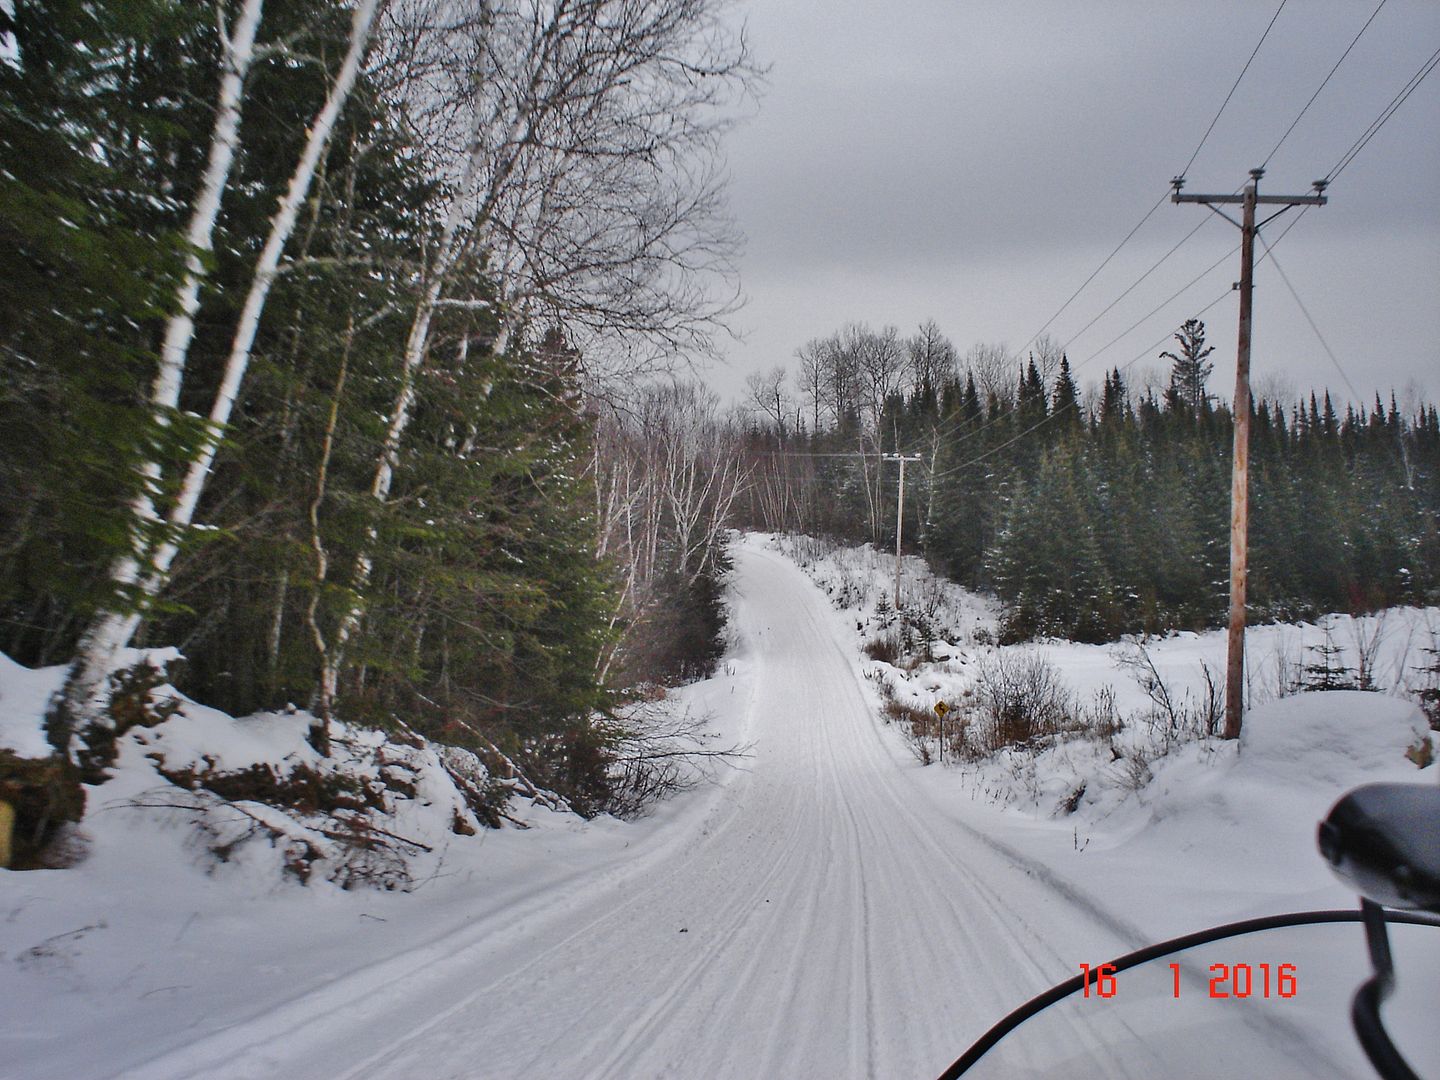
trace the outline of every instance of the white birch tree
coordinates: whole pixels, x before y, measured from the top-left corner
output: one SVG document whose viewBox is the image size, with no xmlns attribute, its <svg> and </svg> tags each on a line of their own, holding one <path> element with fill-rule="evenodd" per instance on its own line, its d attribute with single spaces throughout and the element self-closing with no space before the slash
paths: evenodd
<svg viewBox="0 0 1440 1080">
<path fill-rule="evenodd" d="M 459 25 L 421 36 L 424 55 L 450 57 L 404 88 L 415 129 L 429 133 L 442 172 L 453 178 L 452 193 L 423 282 L 401 360 L 401 375 L 369 493 L 380 504 L 389 498 L 437 314 L 446 307 L 483 308 L 497 302 L 501 330 L 491 349 L 502 354 L 521 328 L 540 320 L 589 333 L 588 341 L 603 352 L 605 335 L 618 336 L 631 360 L 648 341 L 648 359 L 702 346 L 720 311 L 697 278 L 724 270 L 734 245 L 708 159 L 725 124 L 710 114 L 749 74 L 743 51 L 715 34 L 708 0 L 541 0 L 502 9 L 481 0 Z M 364 617 L 361 598 L 374 570 L 373 551 L 361 550 L 353 565 L 349 586 L 356 599 L 334 633 L 321 685 L 334 686 L 345 649 Z M 476 266 L 498 291 L 498 300 L 457 291 L 477 280 Z M 459 163 L 443 156 L 461 130 Z"/>
<path fill-rule="evenodd" d="M 265 244 L 252 272 L 251 283 L 198 447 L 183 468 L 183 478 L 162 527 L 156 528 L 153 496 L 158 493 L 159 469 L 153 462 L 144 466 L 146 489 L 135 503 L 136 535 L 147 538 L 134 555 L 120 559 L 113 574 L 118 600 L 131 593 L 131 603 L 100 612 L 87 629 L 52 714 L 60 723 L 53 728 L 68 753 L 79 722 L 104 723 L 106 680 L 152 604 L 166 584 L 183 535 L 191 525 L 248 365 L 257 329 L 283 254 L 336 122 L 354 86 L 383 0 L 356 0 L 344 57 L 329 83 L 325 102 L 307 126 L 303 150 L 272 218 Z M 203 251 L 209 244 L 236 150 L 245 71 L 252 62 L 255 37 L 262 9 L 258 0 L 247 0 L 233 32 L 227 36 L 222 25 L 224 64 L 217 117 L 205 176 L 199 188 L 188 234 L 193 245 Z M 182 390 L 203 264 L 193 258 L 181 283 L 176 313 L 167 328 L 151 406 L 159 412 L 173 410 Z"/>
</svg>

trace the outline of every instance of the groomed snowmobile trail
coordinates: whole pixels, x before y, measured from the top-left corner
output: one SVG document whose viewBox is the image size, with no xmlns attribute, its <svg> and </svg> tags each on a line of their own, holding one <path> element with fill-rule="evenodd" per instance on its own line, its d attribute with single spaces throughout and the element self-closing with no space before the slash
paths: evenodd
<svg viewBox="0 0 1440 1080">
<path fill-rule="evenodd" d="M 129 1077 L 333 1078 L 688 1077 L 933 1077 L 1000 1016 L 1089 960 L 1097 962 L 1140 944 L 1125 925 L 1078 904 L 1037 868 L 1022 865 L 932 804 L 910 777 L 915 766 L 876 718 L 842 642 L 843 628 L 823 595 L 794 564 L 752 542 L 737 550 L 734 618 L 738 656 L 752 674 L 744 724 L 753 755 L 717 787 L 690 795 L 704 806 L 631 849 L 626 863 L 582 876 L 559 894 L 533 898 L 418 950 L 340 977 L 324 990 L 300 996 L 123 1073 Z M 1072 1021 L 1050 1022 L 1045 1040 L 1063 1039 L 1070 1062 L 1091 1062 L 1108 1076 L 1128 1075 L 1101 1045 L 1110 1034 Z"/>
</svg>

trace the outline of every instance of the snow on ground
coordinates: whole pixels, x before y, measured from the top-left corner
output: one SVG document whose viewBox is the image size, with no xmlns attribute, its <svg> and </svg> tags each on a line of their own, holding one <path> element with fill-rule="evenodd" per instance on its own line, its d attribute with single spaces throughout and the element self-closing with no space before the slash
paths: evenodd
<svg viewBox="0 0 1440 1080">
<path fill-rule="evenodd" d="M 985 652 L 994 609 L 907 566 L 912 588 L 929 589 L 939 662 L 906 670 L 862 657 L 858 647 L 883 629 L 873 608 L 894 564 L 870 552 L 837 557 L 830 600 L 848 581 L 856 606 L 839 610 L 763 537 L 737 545 L 732 648 L 716 677 L 683 692 L 684 705 L 711 717 L 720 744 L 753 743 L 749 759 L 637 822 L 591 821 L 512 803 L 529 828 L 422 834 L 435 850 L 413 892 L 344 891 L 318 873 L 304 887 L 261 855 L 217 864 L 198 843 L 188 810 L 134 807 L 138 761 L 91 795 L 88 856 L 73 869 L 0 874 L 0 1077 L 933 1076 L 1004 1012 L 1054 982 L 1153 939 L 1248 915 L 1354 903 L 1314 851 L 1314 824 L 1344 789 L 1370 779 L 1436 782 L 1403 755 L 1425 732 L 1404 696 L 1330 692 L 1256 703 L 1240 747 L 1178 736 L 1140 718 L 1100 739 L 1075 732 L 1022 754 L 923 767 L 896 722 L 882 723 L 878 674 L 917 707 L 962 699 Z M 1123 979 L 1116 1000 L 1073 1001 L 1007 1039 L 986 1076 L 1368 1076 L 1345 1019 L 1349 994 L 1366 970 L 1359 928 L 1345 926 L 1214 945 L 1186 968 L 1184 1001 L 1171 998 L 1168 970 Z M 229 764 L 311 753 L 294 715 L 233 720 L 187 704 L 190 730 L 145 729 L 181 761 L 220 745 Z M 1394 1011 L 1418 1063 L 1440 1060 L 1431 1010 L 1440 993 L 1440 933 L 1421 929 L 1396 935 L 1402 998 Z M 1107 649 L 1050 642 L 1041 647 L 1082 702 L 1113 681 L 1118 715 L 1133 718 L 1154 705 Z M 1300 992 L 1291 1000 L 1207 1001 L 1205 971 L 1213 963 L 1297 964 Z M 56 675 L 0 664 L 0 733 L 24 747 Z M 1178 636 L 1146 645 L 1160 674 L 1196 694 L 1211 636 Z M 1394 615 L 1387 626 L 1410 625 L 1412 657 L 1432 614 Z M 1314 628 L 1275 628 L 1296 650 Z M 1072 814 L 1055 810 L 1086 779 Z"/>
<path fill-rule="evenodd" d="M 915 640 L 895 664 L 858 655 L 854 667 L 879 715 L 892 700 L 931 718 L 937 701 L 952 706 L 951 723 L 973 705 L 977 672 L 1001 658 L 1041 658 L 1051 666 L 1077 717 L 1076 729 L 983 756 L 951 756 L 944 767 L 922 767 L 919 744 L 900 717 L 885 720 L 893 744 L 911 751 L 911 778 L 936 804 L 1082 904 L 1093 904 L 1150 942 L 1227 921 L 1293 910 L 1352 907 L 1355 899 L 1317 856 L 1315 827 L 1341 795 L 1364 782 L 1440 782 L 1434 765 L 1419 771 L 1416 751 L 1440 752 L 1440 737 L 1431 731 L 1413 698 L 1440 643 L 1440 608 L 1399 608 L 1367 616 L 1332 615 L 1311 624 L 1252 626 L 1247 632 L 1247 710 L 1239 746 L 1206 736 L 1206 716 L 1220 717 L 1226 639 L 1223 631 L 1094 645 L 1052 640 L 1002 647 L 994 645 L 998 610 L 993 603 L 931 573 L 922 559 L 906 555 L 902 569 L 902 602 L 920 608 L 933 639 Z M 837 607 L 837 631 L 857 654 L 866 644 L 899 633 L 893 610 L 894 555 L 873 549 L 836 547 L 804 537 L 768 536 L 753 539 L 798 563 Z M 1440 999 L 1440 932 L 1400 928 L 1394 934 L 1432 962 L 1409 964 L 1424 975 L 1405 996 L 1412 1039 L 1427 1034 L 1430 1059 L 1440 1063 L 1440 1048 L 1426 1004 Z M 1314 955 L 1319 964 L 1343 948 L 1358 979 L 1365 965 L 1358 929 L 1348 927 L 1275 933 L 1285 958 Z M 1328 675 L 1332 679 L 1364 677 L 1379 692 L 1297 690 Z M 1349 990 L 1336 985 L 1329 1005 L 1347 1016 Z M 1169 710 L 1144 688 L 1147 682 L 1165 687 Z M 1221 946 L 1208 947 L 1218 961 L 1227 959 Z"/>
<path fill-rule="evenodd" d="M 1065 817 L 1081 832 L 1100 822 L 1123 834 L 1126 820 L 1171 784 L 1154 782 L 1156 769 L 1173 770 L 1182 760 L 1206 767 L 1234 762 L 1236 748 L 1211 737 L 1222 721 L 1226 634 L 1186 632 L 1093 645 L 1053 639 L 1004 647 L 994 645 L 999 613 L 996 604 L 932 573 L 919 557 L 903 558 L 902 599 L 914 628 L 904 627 L 893 611 L 894 555 L 870 547 L 841 548 L 806 537 L 766 536 L 758 540 L 796 561 L 842 614 L 855 650 L 904 637 L 899 657 L 863 661 L 858 672 L 874 690 L 877 710 L 889 702 L 931 721 L 928 739 L 907 737 L 905 741 L 922 760 L 965 760 L 950 778 L 984 800 L 1040 818 Z M 1340 724 L 1365 724 L 1362 741 L 1376 735 L 1375 722 L 1405 743 L 1400 750 L 1423 754 L 1427 741 L 1440 752 L 1440 737 L 1431 736 L 1415 704 L 1415 693 L 1430 677 L 1422 670 L 1440 649 L 1440 608 L 1397 608 L 1367 616 L 1331 615 L 1315 623 L 1254 626 L 1247 630 L 1247 708 L 1256 719 L 1247 739 L 1282 716 L 1285 724 L 1338 714 Z M 1040 663 L 1054 676 L 1065 716 L 1058 732 L 1038 731 L 1026 746 L 991 747 L 977 698 L 977 681 L 997 672 L 1018 680 L 1028 663 Z M 1299 693 L 1304 686 L 1328 680 L 1333 683 L 1362 682 L 1377 693 Z M 933 716 L 940 702 L 949 709 L 944 729 Z M 1323 761 L 1346 753 L 1329 744 L 1319 753 Z M 1296 772 L 1315 764 L 1299 755 Z"/>
<path fill-rule="evenodd" d="M 363 986 L 372 992 L 440 962 L 471 941 L 530 917 L 572 918 L 586 906 L 572 884 L 602 885 L 618 866 L 633 871 L 658 858 L 695 829 L 694 821 L 733 771 L 721 765 L 710 791 L 660 807 L 642 822 L 587 821 L 517 796 L 508 804 L 512 822 L 499 829 L 481 828 L 439 766 L 438 752 L 484 781 L 483 766 L 470 755 L 430 746 L 420 749 L 384 740 L 377 733 L 337 726 L 333 741 L 345 775 L 383 788 L 382 773 L 415 791 L 412 799 L 385 792 L 392 813 L 376 822 L 407 841 L 403 868 L 391 860 L 377 869 L 411 891 L 339 887 L 338 856 L 318 859 L 306 885 L 286 869 L 294 843 L 332 846 L 319 829 L 256 802 L 223 803 L 165 782 L 152 765 L 158 754 L 173 773 L 323 765 L 306 736 L 312 718 L 303 712 L 261 714 L 236 720 L 160 686 L 157 697 L 174 696 L 181 708 L 174 718 L 123 738 L 112 780 L 87 790 L 87 814 L 78 831 L 79 863 L 65 870 L 0 872 L 0 1073 L 2 1078 L 114 1076 L 172 1049 L 294 1003 L 322 1009 L 327 988 Z M 40 727 L 47 702 L 60 684 L 63 668 L 29 670 L 0 655 L 0 745 L 32 758 L 50 752 Z M 747 686 L 744 650 L 734 650 L 718 677 L 675 694 L 676 709 L 711 718 L 715 747 L 744 744 L 743 710 L 727 706 Z M 163 665 L 174 652 L 154 650 L 125 658 Z M 643 859 L 629 859 L 631 847 L 652 840 Z M 472 836 L 453 831 L 460 815 L 476 830 Z M 256 824 L 272 827 L 281 836 L 251 835 Z"/>
</svg>

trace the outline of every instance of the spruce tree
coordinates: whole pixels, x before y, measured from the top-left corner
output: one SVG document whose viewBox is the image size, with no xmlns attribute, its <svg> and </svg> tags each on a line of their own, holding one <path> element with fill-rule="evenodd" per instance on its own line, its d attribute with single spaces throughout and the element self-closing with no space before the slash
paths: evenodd
<svg viewBox="0 0 1440 1080">
<path fill-rule="evenodd" d="M 117 603 L 106 575 L 110 562 L 126 545 L 127 506 L 139 482 L 135 464 L 160 439 L 181 440 L 195 429 L 183 421 L 162 432 L 135 405 L 148 388 L 157 327 L 183 259 L 175 192 L 155 185 L 167 162 L 181 172 L 187 160 L 183 131 L 195 108 L 184 91 L 160 95 L 156 69 L 184 54 L 196 70 L 209 62 L 196 27 L 205 25 L 205 12 L 155 0 L 123 4 L 25 4 L 12 23 L 17 59 L 0 63 L 0 271 L 6 290 L 0 334 L 0 505 L 0 646 L 23 663 L 53 663 L 67 657 L 86 618 L 98 605 Z"/>
<path fill-rule="evenodd" d="M 1197 416 L 1207 409 L 1209 401 L 1205 383 L 1213 370 L 1213 364 L 1206 360 L 1214 350 L 1205 344 L 1205 325 L 1200 319 L 1188 319 L 1174 336 L 1180 352 L 1162 352 L 1159 357 L 1173 361 L 1166 401 L 1171 408 L 1182 407 Z"/>
<path fill-rule="evenodd" d="M 1052 398 L 1051 414 L 1060 430 L 1071 433 L 1077 432 L 1083 425 L 1084 418 L 1081 412 L 1078 388 L 1072 376 L 1067 354 L 1062 354 L 1061 362 Z"/>
</svg>

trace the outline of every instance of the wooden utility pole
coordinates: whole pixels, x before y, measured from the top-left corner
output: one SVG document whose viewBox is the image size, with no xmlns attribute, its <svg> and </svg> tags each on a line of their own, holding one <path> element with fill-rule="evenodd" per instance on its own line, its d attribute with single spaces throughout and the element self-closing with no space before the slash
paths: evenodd
<svg viewBox="0 0 1440 1080">
<path fill-rule="evenodd" d="M 897 455 L 884 455 L 883 460 L 899 462 L 900 466 L 897 511 L 896 552 L 894 607 L 898 614 L 901 606 L 900 594 L 901 576 L 901 547 L 903 531 L 904 486 L 905 466 L 906 462 L 919 462 L 921 459 L 919 455 L 908 457 Z"/>
<path fill-rule="evenodd" d="M 1241 277 L 1236 287 L 1240 292 L 1235 394 L 1233 410 L 1233 437 L 1229 621 L 1227 649 L 1226 710 L 1223 738 L 1238 739 L 1241 730 L 1244 680 L 1244 647 L 1248 546 L 1248 454 L 1251 408 L 1249 377 L 1252 316 L 1254 240 L 1262 226 L 1296 205 L 1325 205 L 1325 181 L 1315 181 L 1312 196 L 1259 196 L 1258 183 L 1265 171 L 1259 168 L 1250 170 L 1250 181 L 1239 195 L 1183 195 L 1184 176 L 1173 179 L 1172 201 L 1203 204 L 1241 229 Z M 1215 207 L 1224 204 L 1240 204 L 1243 218 L 1239 223 Z M 1257 205 L 1277 205 L 1282 208 L 1257 224 L 1256 211 Z"/>
</svg>

